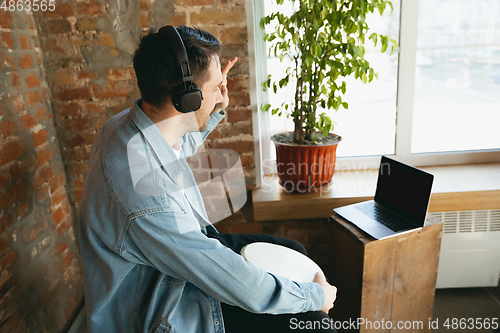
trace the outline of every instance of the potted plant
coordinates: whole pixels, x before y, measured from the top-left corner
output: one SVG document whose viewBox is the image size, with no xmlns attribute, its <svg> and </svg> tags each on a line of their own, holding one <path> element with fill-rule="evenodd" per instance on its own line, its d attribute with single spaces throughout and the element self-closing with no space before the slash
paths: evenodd
<svg viewBox="0 0 500 333">
<path fill-rule="evenodd" d="M 264 103 L 260 108 L 264 111 L 270 111 L 275 115 L 292 117 L 295 125 L 294 131 L 274 135 L 271 140 L 275 143 L 277 154 L 277 167 L 281 185 L 293 191 L 309 191 L 328 186 L 332 181 L 335 167 L 336 149 L 341 137 L 331 132 L 335 124 L 328 115 L 320 110 L 338 110 L 340 106 L 347 109 L 349 105 L 341 98 L 346 91 L 347 85 L 343 78 L 352 75 L 366 83 L 373 80 L 378 75 L 365 58 L 365 42 L 371 39 L 375 46 L 379 43 L 383 53 L 391 46 L 391 50 L 397 49 L 397 42 L 387 36 L 371 32 L 365 20 L 367 15 L 377 10 L 381 16 L 388 6 L 392 8 L 392 2 L 385 0 L 275 0 L 279 6 L 286 2 L 293 4 L 294 12 L 288 16 L 278 12 L 271 13 L 260 21 L 260 27 L 264 30 L 266 25 L 276 24 L 274 32 L 265 34 L 264 40 L 271 43 L 269 54 L 278 57 L 282 62 L 286 56 L 290 59 L 290 64 L 282 77 L 276 78 L 269 76 L 262 84 L 264 90 L 271 89 L 275 92 L 288 85 L 296 86 L 293 101 L 282 103 L 279 107 Z"/>
</svg>

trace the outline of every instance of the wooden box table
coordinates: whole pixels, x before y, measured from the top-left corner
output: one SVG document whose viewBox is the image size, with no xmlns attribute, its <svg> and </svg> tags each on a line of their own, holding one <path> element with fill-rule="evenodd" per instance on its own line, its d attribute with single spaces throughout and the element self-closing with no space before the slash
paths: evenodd
<svg viewBox="0 0 500 333">
<path fill-rule="evenodd" d="M 441 239 L 442 223 L 435 224 L 416 230 L 381 240 L 377 240 L 362 231 L 354 225 L 335 213 L 329 219 L 331 247 L 329 271 L 327 275 L 330 283 L 338 288 L 337 299 L 334 307 L 330 312 L 330 316 L 335 324 L 338 332 L 430 332 L 429 322 L 432 320 L 432 316 Z"/>
</svg>

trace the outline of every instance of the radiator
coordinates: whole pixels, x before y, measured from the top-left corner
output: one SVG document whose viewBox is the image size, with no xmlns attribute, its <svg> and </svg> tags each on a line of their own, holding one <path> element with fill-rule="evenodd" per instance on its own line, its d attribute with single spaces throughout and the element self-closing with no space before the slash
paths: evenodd
<svg viewBox="0 0 500 333">
<path fill-rule="evenodd" d="M 500 210 L 476 210 L 474 211 L 462 211 L 429 213 L 429 218 L 443 221 L 443 230 L 439 262 L 436 288 L 453 288 L 476 287 L 497 286 L 500 275 Z"/>
</svg>

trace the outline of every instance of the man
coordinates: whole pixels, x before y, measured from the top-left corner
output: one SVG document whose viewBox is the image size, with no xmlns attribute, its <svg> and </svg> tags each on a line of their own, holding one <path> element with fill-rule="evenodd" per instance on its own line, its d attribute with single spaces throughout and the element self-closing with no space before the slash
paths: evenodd
<svg viewBox="0 0 500 333">
<path fill-rule="evenodd" d="M 238 59 L 234 58 L 222 68 L 219 62 L 221 47 L 216 38 L 207 32 L 182 26 L 176 28 L 185 46 L 192 75 L 183 83 L 178 57 L 165 27 L 144 37 L 134 55 L 134 67 L 142 99 L 137 100 L 134 105 L 108 120 L 96 138 L 93 147 L 81 202 L 80 217 L 76 230 L 82 261 L 89 332 L 170 332 L 193 333 L 216 332 L 244 332 L 245 327 L 238 327 L 238 322 L 227 316 L 263 316 L 262 322 L 283 317 L 275 314 L 308 313 L 309 318 L 323 319 L 335 300 L 336 290 L 319 273 L 315 278 L 316 283 L 297 283 L 254 268 L 235 252 L 244 244 L 259 240 L 267 240 L 292 247 L 297 246 L 284 239 L 261 235 L 221 235 L 209 224 L 200 193 L 192 180 L 193 176 L 185 159 L 191 156 L 225 115 L 224 109 L 229 104 L 226 75 Z M 199 87 L 202 98 L 200 107 L 192 112 L 179 112 L 178 89 L 191 81 Z M 279 329 L 272 332 L 287 331 L 289 322 Z M 261 327 L 253 332 L 266 332 L 266 327 Z"/>
</svg>

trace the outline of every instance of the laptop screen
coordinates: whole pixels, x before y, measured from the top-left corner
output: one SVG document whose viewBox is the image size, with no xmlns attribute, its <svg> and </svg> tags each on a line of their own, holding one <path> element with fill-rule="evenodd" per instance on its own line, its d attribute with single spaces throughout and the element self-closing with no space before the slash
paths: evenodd
<svg viewBox="0 0 500 333">
<path fill-rule="evenodd" d="M 423 226 L 428 206 L 434 176 L 433 175 L 418 169 L 393 160 L 383 156 L 381 161 L 375 197 L 375 201 L 380 204 L 414 223 L 418 226 Z"/>
</svg>

